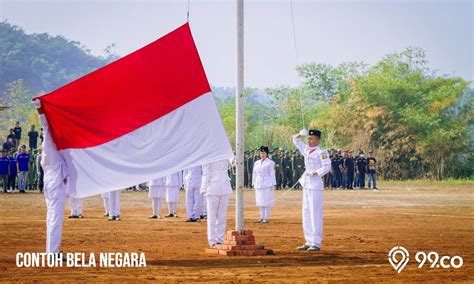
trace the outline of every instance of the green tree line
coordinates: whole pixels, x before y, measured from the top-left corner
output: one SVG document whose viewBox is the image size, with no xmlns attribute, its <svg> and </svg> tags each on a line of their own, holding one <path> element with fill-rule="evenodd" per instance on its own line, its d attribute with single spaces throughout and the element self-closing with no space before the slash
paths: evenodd
<svg viewBox="0 0 474 284">
<path fill-rule="evenodd" d="M 324 148 L 373 150 L 378 159 L 380 173 L 386 179 L 396 179 L 464 177 L 472 178 L 474 165 L 471 127 L 473 123 L 472 99 L 474 95 L 473 90 L 469 89 L 470 82 L 457 77 L 439 76 L 429 69 L 424 51 L 418 48 L 409 48 L 402 52 L 388 55 L 372 66 L 359 62 L 344 63 L 334 67 L 329 65 L 312 63 L 300 66 L 296 69 L 303 83 L 298 88 L 283 87 L 271 88 L 267 90 L 273 102 L 269 105 L 255 105 L 249 102 L 252 97 L 252 89 L 247 90 L 245 113 L 245 135 L 247 149 L 254 149 L 262 145 L 293 149 L 290 136 L 303 128 L 317 128 L 323 131 L 322 143 Z M 218 103 L 230 140 L 235 138 L 234 100 L 218 101 Z"/>
</svg>

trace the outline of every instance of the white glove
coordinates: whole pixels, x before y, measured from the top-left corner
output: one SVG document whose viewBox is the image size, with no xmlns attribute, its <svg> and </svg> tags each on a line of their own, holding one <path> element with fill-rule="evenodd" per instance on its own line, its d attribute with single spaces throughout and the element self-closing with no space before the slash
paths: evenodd
<svg viewBox="0 0 474 284">
<path fill-rule="evenodd" d="M 40 99 L 36 99 L 32 101 L 32 102 L 36 108 L 41 108 L 41 101 Z"/>
<path fill-rule="evenodd" d="M 303 136 L 307 136 L 308 135 L 308 131 L 305 127 L 305 129 L 302 129 L 299 133 L 299 135 Z"/>
</svg>

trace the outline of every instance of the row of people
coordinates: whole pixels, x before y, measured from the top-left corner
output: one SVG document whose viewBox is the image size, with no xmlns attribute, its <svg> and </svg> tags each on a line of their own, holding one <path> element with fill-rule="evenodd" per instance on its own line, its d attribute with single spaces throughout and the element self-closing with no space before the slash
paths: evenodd
<svg viewBox="0 0 474 284">
<path fill-rule="evenodd" d="M 359 148 L 357 156 L 354 156 L 352 150 L 340 150 L 332 149 L 329 151 L 331 162 L 331 170 L 324 178 L 324 184 L 326 188 L 337 189 L 364 189 L 366 179 L 368 182 L 368 189 L 373 188 L 376 192 L 376 174 L 377 162 L 371 150 L 366 158 L 363 151 Z M 277 189 L 294 187 L 301 188 L 300 184 L 297 181 L 305 171 L 304 159 L 299 150 L 292 152 L 284 150 L 280 148 L 276 148 L 272 151 L 267 151 L 267 157 L 274 162 L 276 183 L 275 188 Z M 244 187 L 252 187 L 253 173 L 253 169 L 255 162 L 262 158 L 260 155 L 261 150 L 244 151 Z M 235 169 L 231 169 L 230 173 L 233 187 L 235 187 Z"/>
<path fill-rule="evenodd" d="M 27 189 L 39 188 L 42 192 L 43 184 L 43 171 L 40 164 L 41 155 L 33 154 L 33 151 L 27 152 L 26 144 L 19 147 L 18 152 L 13 153 L 3 150 L 0 153 L 0 185 L 3 189 L 3 193 L 10 193 L 18 189 L 20 193 L 25 193 Z"/>
</svg>

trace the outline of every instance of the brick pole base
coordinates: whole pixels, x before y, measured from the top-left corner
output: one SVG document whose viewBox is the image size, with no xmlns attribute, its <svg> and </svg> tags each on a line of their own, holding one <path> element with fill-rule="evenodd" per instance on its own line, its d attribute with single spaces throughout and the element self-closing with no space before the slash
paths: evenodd
<svg viewBox="0 0 474 284">
<path fill-rule="evenodd" d="M 213 248 L 209 248 L 205 249 L 205 252 L 210 254 L 232 256 L 261 256 L 269 254 L 272 251 L 265 249 L 263 245 L 256 245 L 255 238 L 251 230 L 244 230 L 244 234 L 241 234 L 237 231 L 227 231 L 225 235 L 225 239 L 223 244 L 216 244 Z"/>
</svg>

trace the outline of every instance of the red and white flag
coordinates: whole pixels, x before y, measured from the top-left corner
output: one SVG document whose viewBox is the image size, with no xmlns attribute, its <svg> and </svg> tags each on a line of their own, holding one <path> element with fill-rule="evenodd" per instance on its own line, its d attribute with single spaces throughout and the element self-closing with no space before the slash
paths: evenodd
<svg viewBox="0 0 474 284">
<path fill-rule="evenodd" d="M 154 42 L 112 63 L 39 98 L 57 149 L 66 162 L 69 176 L 69 190 L 76 197 L 85 197 L 101 193 L 124 188 L 173 173 L 182 169 L 232 157 L 233 153 L 214 100 L 188 24 L 185 24 Z"/>
</svg>

